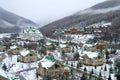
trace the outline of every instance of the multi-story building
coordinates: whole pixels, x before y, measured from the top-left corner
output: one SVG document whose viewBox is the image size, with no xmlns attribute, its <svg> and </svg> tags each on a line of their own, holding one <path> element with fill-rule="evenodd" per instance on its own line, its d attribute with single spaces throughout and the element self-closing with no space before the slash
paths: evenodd
<svg viewBox="0 0 120 80">
<path fill-rule="evenodd" d="M 22 30 L 24 31 L 20 33 L 19 38 L 23 40 L 37 41 L 41 40 L 43 37 L 42 33 L 37 29 L 32 27 L 28 28 L 24 30 Z"/>
</svg>

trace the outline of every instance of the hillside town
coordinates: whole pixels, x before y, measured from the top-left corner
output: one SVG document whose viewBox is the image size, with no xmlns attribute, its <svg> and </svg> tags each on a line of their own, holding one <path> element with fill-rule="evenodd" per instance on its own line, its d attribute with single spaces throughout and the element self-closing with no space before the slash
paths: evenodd
<svg viewBox="0 0 120 80">
<path fill-rule="evenodd" d="M 55 40 L 44 36 L 43 36 L 41 32 L 35 28 L 33 27 L 29 27 L 19 33 L 14 34 L 10 33 L 6 34 L 0 34 L 0 80 L 118 80 L 119 76 L 120 72 L 119 74 L 120 69 L 118 69 L 119 65 L 115 62 L 119 62 L 120 56 L 120 50 L 119 48 L 115 48 L 110 46 L 108 41 L 103 40 L 99 37 L 102 37 L 109 27 L 110 26 L 105 25 L 103 26 L 94 26 L 86 27 L 79 29 L 72 28 L 66 30 L 62 30 L 62 35 L 58 35 Z"/>
</svg>

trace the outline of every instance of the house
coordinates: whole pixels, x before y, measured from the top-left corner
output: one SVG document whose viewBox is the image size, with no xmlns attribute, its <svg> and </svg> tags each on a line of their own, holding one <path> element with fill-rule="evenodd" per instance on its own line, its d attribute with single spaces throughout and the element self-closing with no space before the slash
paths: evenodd
<svg viewBox="0 0 120 80">
<path fill-rule="evenodd" d="M 50 42 L 46 42 L 46 46 L 45 44 L 47 50 L 51 51 L 55 50 L 55 45 L 54 44 Z"/>
<path fill-rule="evenodd" d="M 34 52 L 27 49 L 22 49 L 24 50 L 20 51 L 20 55 L 18 57 L 18 61 L 24 62 L 26 62 L 24 63 L 31 62 L 37 61 L 38 57 L 37 59 L 37 54 L 34 53 Z"/>
<path fill-rule="evenodd" d="M 96 51 L 96 46 L 93 44 L 84 44 L 84 46 L 83 44 L 84 50 L 91 51 Z"/>
<path fill-rule="evenodd" d="M 0 52 L 4 52 L 4 47 L 0 45 Z"/>
<path fill-rule="evenodd" d="M 107 45 L 105 41 L 101 40 L 95 43 L 96 49 L 106 49 L 107 47 Z"/>
<path fill-rule="evenodd" d="M 104 63 L 104 59 L 100 53 L 96 52 L 87 51 L 83 51 L 83 54 L 81 54 L 82 59 L 81 62 L 86 65 L 95 66 L 95 65 L 98 66 L 103 64 Z"/>
<path fill-rule="evenodd" d="M 16 55 L 19 54 L 19 53 L 21 49 L 21 48 L 15 45 L 9 47 L 11 48 L 8 50 L 9 55 L 10 54 Z"/>
<path fill-rule="evenodd" d="M 69 30 L 65 30 L 64 33 L 65 34 L 84 34 L 84 30 L 80 30 L 80 31 L 74 28 L 73 28 Z"/>
<path fill-rule="evenodd" d="M 18 38 L 22 39 L 23 40 L 37 41 L 41 40 L 43 37 L 42 33 L 37 29 L 33 27 L 29 27 L 31 28 L 28 28 L 24 30 L 22 30 L 24 31 L 20 33 Z"/>
<path fill-rule="evenodd" d="M 68 44 L 59 44 L 58 48 L 57 49 L 58 51 L 62 53 L 62 52 L 66 53 L 70 53 L 71 52 L 71 48 L 73 48 Z"/>
<path fill-rule="evenodd" d="M 51 77 L 55 77 L 60 73 L 64 73 L 64 66 L 59 62 L 52 57 L 47 55 L 48 56 L 44 56 L 43 60 L 42 58 L 39 64 L 39 68 L 37 70 L 37 74 L 42 76 L 46 75 L 50 75 Z"/>
</svg>

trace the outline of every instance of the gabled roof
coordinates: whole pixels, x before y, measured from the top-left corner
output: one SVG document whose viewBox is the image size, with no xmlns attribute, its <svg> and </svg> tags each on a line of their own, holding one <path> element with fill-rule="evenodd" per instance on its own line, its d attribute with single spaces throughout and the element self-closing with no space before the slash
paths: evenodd
<svg viewBox="0 0 120 80">
<path fill-rule="evenodd" d="M 18 47 L 15 45 L 11 46 L 10 45 L 10 49 L 16 49 Z"/>
<path fill-rule="evenodd" d="M 56 61 L 53 57 L 46 55 L 48 56 L 44 56 L 44 57 L 40 62 L 42 66 L 43 67 L 47 69 L 48 69 L 53 66 L 56 62 Z"/>
<path fill-rule="evenodd" d="M 68 46 L 65 44 L 59 44 L 60 48 L 64 48 Z"/>
<path fill-rule="evenodd" d="M 84 50 L 82 55 L 81 53 L 81 56 L 85 56 L 86 55 L 90 58 L 92 59 L 98 57 L 99 53 L 97 52 L 85 51 Z"/>
<path fill-rule="evenodd" d="M 26 29 L 25 28 L 24 33 L 41 33 L 39 30 L 33 27 L 31 27 Z"/>
<path fill-rule="evenodd" d="M 25 56 L 30 53 L 30 51 L 26 49 L 22 49 L 24 50 L 20 51 L 20 54 L 23 56 Z"/>
<path fill-rule="evenodd" d="M 52 43 L 47 41 L 46 44 L 48 46 L 52 44 Z"/>
</svg>

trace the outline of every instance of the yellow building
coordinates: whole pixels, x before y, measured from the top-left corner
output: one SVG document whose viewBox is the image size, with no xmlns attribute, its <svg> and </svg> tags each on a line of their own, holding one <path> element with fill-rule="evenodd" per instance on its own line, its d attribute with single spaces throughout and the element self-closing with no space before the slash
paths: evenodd
<svg viewBox="0 0 120 80">
<path fill-rule="evenodd" d="M 104 63 L 104 59 L 101 54 L 97 52 L 85 51 L 84 51 L 82 55 L 81 53 L 82 59 L 82 61 L 81 62 L 86 65 L 88 65 L 95 66 L 96 64 L 96 66 L 101 65 Z"/>
<path fill-rule="evenodd" d="M 46 46 L 45 44 L 47 50 L 51 51 L 55 50 L 55 45 L 54 44 L 50 42 L 46 42 Z"/>
<path fill-rule="evenodd" d="M 36 54 L 32 51 L 26 49 L 22 49 L 24 50 L 20 51 L 20 56 L 18 56 L 18 61 L 25 62 L 33 62 L 37 61 L 38 57 L 37 58 L 37 54 Z"/>
<path fill-rule="evenodd" d="M 10 54 L 16 55 L 19 54 L 19 53 L 21 49 L 21 48 L 15 45 L 14 46 L 10 46 L 10 50 L 9 48 L 8 52 Z"/>
<path fill-rule="evenodd" d="M 53 57 L 49 56 L 45 56 L 40 62 L 39 64 L 39 68 L 37 70 L 37 74 L 42 76 L 46 75 L 50 75 L 51 77 L 55 77 L 60 73 L 64 73 L 64 67 L 60 62 L 56 61 Z"/>
<path fill-rule="evenodd" d="M 106 49 L 107 47 L 107 46 L 106 42 L 101 40 L 102 41 L 98 41 L 95 45 L 96 45 L 96 49 Z"/>
<path fill-rule="evenodd" d="M 72 48 L 70 45 L 66 44 L 59 44 L 59 45 L 57 49 L 58 51 L 62 53 L 62 52 L 66 53 L 70 53 L 71 52 L 71 48 Z"/>
</svg>

